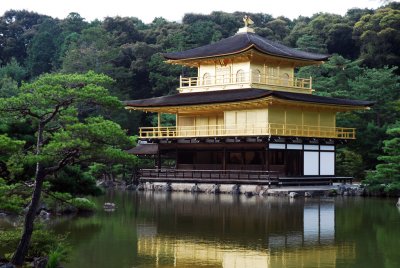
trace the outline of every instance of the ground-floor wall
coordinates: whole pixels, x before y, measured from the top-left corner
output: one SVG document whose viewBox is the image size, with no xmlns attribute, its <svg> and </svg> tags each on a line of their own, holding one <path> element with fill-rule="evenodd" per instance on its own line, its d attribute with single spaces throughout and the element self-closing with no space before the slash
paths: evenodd
<svg viewBox="0 0 400 268">
<path fill-rule="evenodd" d="M 169 163 L 173 168 L 194 170 L 262 170 L 277 171 L 282 176 L 288 176 L 292 177 L 301 176 L 335 176 L 335 146 L 333 142 L 329 144 L 318 142 L 309 143 L 277 142 L 256 142 L 252 143 L 240 142 L 233 143 L 173 143 L 159 144 L 159 167 L 162 167 L 162 163 Z M 170 159 L 166 162 L 165 159 Z"/>
</svg>

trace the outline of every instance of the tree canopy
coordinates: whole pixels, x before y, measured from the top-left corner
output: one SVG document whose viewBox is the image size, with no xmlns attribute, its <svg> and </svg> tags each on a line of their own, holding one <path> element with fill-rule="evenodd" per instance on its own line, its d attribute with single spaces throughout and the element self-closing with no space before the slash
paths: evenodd
<svg viewBox="0 0 400 268">
<path fill-rule="evenodd" d="M 22 238 L 12 260 L 14 264 L 22 265 L 28 250 L 29 243 L 33 230 L 33 223 L 39 204 L 44 181 L 68 167 L 75 166 L 90 165 L 94 163 L 117 163 L 132 162 L 136 160 L 124 150 L 133 146 L 133 142 L 119 125 L 100 116 L 102 108 L 116 109 L 122 105 L 116 97 L 111 96 L 105 87 L 114 81 L 103 74 L 89 72 L 84 74 L 45 74 L 30 83 L 23 83 L 15 95 L 7 98 L 0 98 L 0 114 L 8 123 L 19 122 L 29 123 L 33 128 L 36 141 L 29 146 L 22 147 L 25 143 L 4 135 L 0 135 L 0 151 L 6 150 L 8 154 L 2 155 L 1 160 L 3 177 L 9 177 L 10 170 L 7 165 L 14 152 L 19 156 L 18 161 L 28 168 L 34 169 L 34 185 L 32 197 L 26 217 Z"/>
</svg>

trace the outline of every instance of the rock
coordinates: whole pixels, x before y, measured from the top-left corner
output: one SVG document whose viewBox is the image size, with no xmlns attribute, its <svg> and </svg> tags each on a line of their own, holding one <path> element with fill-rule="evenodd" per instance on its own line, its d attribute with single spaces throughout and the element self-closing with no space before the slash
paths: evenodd
<svg viewBox="0 0 400 268">
<path fill-rule="evenodd" d="M 10 263 L 6 263 L 4 264 L 0 264 L 0 268 L 14 268 L 16 267 L 12 264 Z"/>
<path fill-rule="evenodd" d="M 244 195 L 249 198 L 253 196 L 254 195 L 253 192 L 245 192 Z"/>
<path fill-rule="evenodd" d="M 44 210 L 41 210 L 39 214 L 39 217 L 43 219 L 47 219 L 46 220 L 50 218 L 50 213 Z"/>
<path fill-rule="evenodd" d="M 240 194 L 240 185 L 235 184 L 232 188 L 231 193 L 234 194 Z"/>
<path fill-rule="evenodd" d="M 331 190 L 326 194 L 330 197 L 334 197 L 337 196 L 338 192 L 336 189 L 333 189 Z"/>
<path fill-rule="evenodd" d="M 163 187 L 165 186 L 162 185 L 156 185 L 153 187 L 154 191 L 163 191 Z"/>
<path fill-rule="evenodd" d="M 110 180 L 104 180 L 97 184 L 97 186 L 105 188 L 111 188 L 115 186 L 114 182 Z"/>
<path fill-rule="evenodd" d="M 144 191 L 145 187 L 144 189 L 144 184 L 143 183 L 139 183 L 137 187 L 137 191 Z"/>
<path fill-rule="evenodd" d="M 144 185 L 145 190 L 147 190 L 154 191 L 155 189 L 155 185 L 154 184 L 150 182 L 146 182 L 145 187 Z"/>
<path fill-rule="evenodd" d="M 0 213 L 0 218 L 5 217 L 8 215 L 5 213 Z"/>
<path fill-rule="evenodd" d="M 359 196 L 365 196 L 366 192 L 365 194 L 365 188 L 358 188 L 356 191 L 356 195 Z"/>
<path fill-rule="evenodd" d="M 215 194 L 219 194 L 220 192 L 220 185 L 218 184 L 214 184 L 211 189 L 210 192 L 211 193 Z"/>
<path fill-rule="evenodd" d="M 305 192 L 304 195 L 306 197 L 312 197 L 312 194 L 309 192 Z"/>
<path fill-rule="evenodd" d="M 46 268 L 48 260 L 46 257 L 37 257 L 39 258 L 34 258 L 33 265 L 34 268 Z"/>
<path fill-rule="evenodd" d="M 103 208 L 105 211 L 110 212 L 115 211 L 116 207 L 115 203 L 107 202 L 105 204 L 104 202 Z"/>
<path fill-rule="evenodd" d="M 162 189 L 163 189 L 163 191 L 167 192 L 171 192 L 172 190 L 171 184 L 170 183 L 166 183 L 168 184 L 164 185 Z"/>
<path fill-rule="evenodd" d="M 397 207 L 400 207 L 400 199 L 399 197 L 397 204 L 396 203 Z"/>
<path fill-rule="evenodd" d="M 26 214 L 28 212 L 30 204 L 28 204 L 23 210 L 24 213 Z"/>
<path fill-rule="evenodd" d="M 255 190 L 255 194 L 259 195 L 261 191 L 264 191 L 264 186 L 258 185 L 257 185 Z"/>
<path fill-rule="evenodd" d="M 134 191 L 137 190 L 138 186 L 134 184 L 131 184 L 127 185 L 125 189 L 130 191 Z"/>
<path fill-rule="evenodd" d="M 290 198 L 296 198 L 298 195 L 298 193 L 294 192 L 290 192 L 289 195 Z"/>
<path fill-rule="evenodd" d="M 201 190 L 200 187 L 196 184 L 193 186 L 192 187 L 190 191 L 193 193 L 197 193 L 202 191 Z"/>
</svg>

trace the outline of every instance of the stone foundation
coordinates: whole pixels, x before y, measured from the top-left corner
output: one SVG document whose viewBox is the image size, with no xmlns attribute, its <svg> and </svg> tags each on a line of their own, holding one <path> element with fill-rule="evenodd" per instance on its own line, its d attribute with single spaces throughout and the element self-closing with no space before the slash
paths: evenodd
<svg viewBox="0 0 400 268">
<path fill-rule="evenodd" d="M 171 191 L 184 192 L 200 193 L 217 194 L 221 193 L 228 194 L 243 194 L 248 197 L 255 195 L 264 196 L 285 196 L 300 197 L 329 196 L 334 196 L 338 195 L 345 196 L 361 196 L 364 190 L 358 185 L 344 185 L 340 184 L 327 186 L 311 186 L 277 187 L 272 187 L 268 185 L 249 185 L 227 184 L 211 184 L 201 183 L 197 184 L 193 183 L 153 183 L 147 182 L 145 183 L 141 183 L 136 187 L 127 188 L 127 190 L 148 191 L 158 191 L 167 192 Z"/>
<path fill-rule="evenodd" d="M 268 185 L 248 185 L 226 184 L 204 184 L 182 183 L 151 183 L 147 182 L 139 185 L 137 188 L 138 190 L 151 191 L 168 191 L 189 192 L 193 192 L 215 194 L 221 193 L 238 194 L 248 194 L 257 195 L 266 193 L 268 189 Z"/>
</svg>

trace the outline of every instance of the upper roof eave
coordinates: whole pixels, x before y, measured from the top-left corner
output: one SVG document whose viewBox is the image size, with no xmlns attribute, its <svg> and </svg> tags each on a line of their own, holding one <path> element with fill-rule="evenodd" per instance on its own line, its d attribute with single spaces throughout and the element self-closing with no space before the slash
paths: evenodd
<svg viewBox="0 0 400 268">
<path fill-rule="evenodd" d="M 161 107 L 178 107 L 202 105 L 208 105 L 240 102 L 247 101 L 253 101 L 268 98 L 273 98 L 294 103 L 302 103 L 312 105 L 347 107 L 353 109 L 367 109 L 374 104 L 374 102 L 368 101 L 364 101 L 326 97 L 308 94 L 285 92 L 271 90 L 257 89 L 250 89 L 240 89 L 216 91 L 189 93 L 179 93 L 179 94 L 147 99 L 128 101 L 124 102 L 126 109 L 136 109 L 140 110 L 157 109 L 161 109 Z"/>
<path fill-rule="evenodd" d="M 325 62 L 330 56 L 331 55 L 327 55 L 326 59 L 320 60 L 316 60 L 299 58 L 286 56 L 280 56 L 272 54 L 266 53 L 257 47 L 257 46 L 253 44 L 244 49 L 229 53 L 210 56 L 200 57 L 187 58 L 181 59 L 173 59 L 165 57 L 164 54 L 162 54 L 166 60 L 167 63 L 176 64 L 183 64 L 188 63 L 190 66 L 189 62 L 196 62 L 200 60 L 208 60 L 216 58 L 221 58 L 229 56 L 237 55 L 248 51 L 252 49 L 256 50 L 262 54 L 274 57 L 284 58 L 285 59 L 294 60 L 302 62 L 307 63 L 306 65 L 310 64 L 321 64 Z"/>
<path fill-rule="evenodd" d="M 284 45 L 264 38 L 253 33 L 241 33 L 230 37 L 226 38 L 214 43 L 199 47 L 179 52 L 164 53 L 163 55 L 166 60 L 176 61 L 197 60 L 224 56 L 237 54 L 250 49 L 254 47 L 261 53 L 268 55 L 284 58 L 298 60 L 306 62 L 318 62 L 327 60 L 330 56 L 329 55 L 319 54 L 303 51 L 288 47 Z"/>
</svg>

